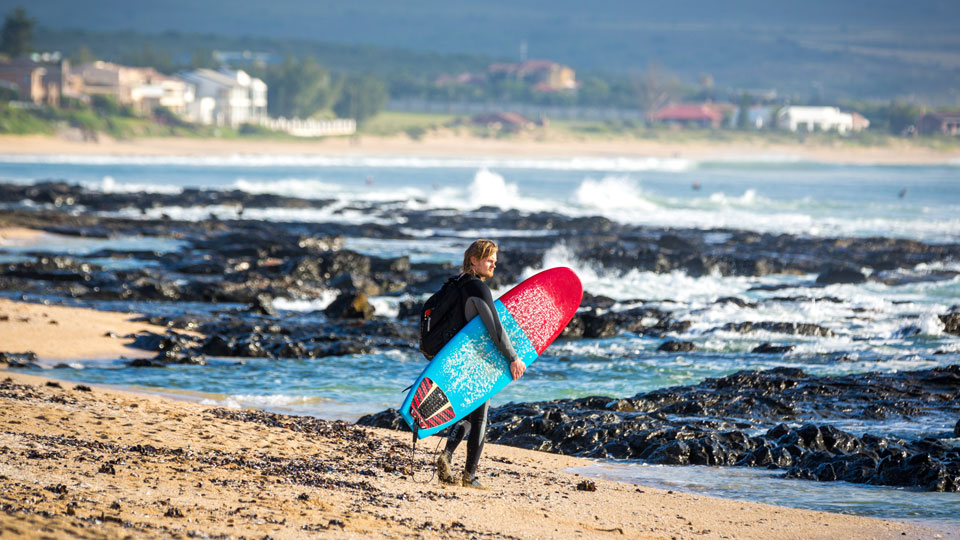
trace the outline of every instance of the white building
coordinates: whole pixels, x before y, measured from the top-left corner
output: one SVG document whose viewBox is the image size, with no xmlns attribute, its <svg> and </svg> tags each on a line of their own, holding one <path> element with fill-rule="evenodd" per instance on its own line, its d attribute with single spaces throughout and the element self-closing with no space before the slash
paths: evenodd
<svg viewBox="0 0 960 540">
<path fill-rule="evenodd" d="M 242 70 L 232 71 L 225 70 L 220 72 L 207 69 L 198 69 L 193 71 L 180 73 L 178 77 L 196 86 L 194 106 L 189 111 L 190 120 L 198 123 L 237 127 L 245 123 L 258 123 L 266 117 L 267 96 L 267 85 L 261 80 L 250 76 Z"/>
<path fill-rule="evenodd" d="M 836 131 L 840 133 L 863 130 L 869 126 L 869 120 L 856 113 L 845 113 L 834 107 L 814 107 L 790 106 L 780 110 L 777 116 L 777 124 L 780 129 L 786 129 L 792 131 Z"/>
<path fill-rule="evenodd" d="M 220 73 L 228 76 L 242 86 L 248 89 L 249 107 L 248 121 L 251 123 L 258 123 L 267 117 L 267 84 L 262 80 L 251 76 L 242 70 L 230 71 L 232 70 L 221 70 Z"/>
</svg>

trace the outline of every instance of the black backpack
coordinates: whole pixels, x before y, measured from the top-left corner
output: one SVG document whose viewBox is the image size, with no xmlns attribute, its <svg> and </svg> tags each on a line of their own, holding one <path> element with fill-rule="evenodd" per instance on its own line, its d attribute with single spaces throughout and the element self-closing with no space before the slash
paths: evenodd
<svg viewBox="0 0 960 540">
<path fill-rule="evenodd" d="M 471 275 L 465 274 L 449 278 L 438 292 L 428 298 L 422 306 L 420 320 L 420 350 L 427 359 L 431 360 L 456 333 L 460 331 L 466 324 L 464 309 L 464 298 L 463 287 L 468 283 L 477 278 Z"/>
</svg>

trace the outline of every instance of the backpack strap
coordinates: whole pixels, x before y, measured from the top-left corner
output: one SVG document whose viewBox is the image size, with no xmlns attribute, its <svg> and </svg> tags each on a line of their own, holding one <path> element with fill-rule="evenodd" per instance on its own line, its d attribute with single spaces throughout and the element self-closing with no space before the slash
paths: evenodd
<svg viewBox="0 0 960 540">
<path fill-rule="evenodd" d="M 451 279 L 449 280 L 455 282 L 460 289 L 461 289 L 466 285 L 474 280 L 480 280 L 472 274 L 462 273 L 457 276 L 449 278 Z"/>
</svg>

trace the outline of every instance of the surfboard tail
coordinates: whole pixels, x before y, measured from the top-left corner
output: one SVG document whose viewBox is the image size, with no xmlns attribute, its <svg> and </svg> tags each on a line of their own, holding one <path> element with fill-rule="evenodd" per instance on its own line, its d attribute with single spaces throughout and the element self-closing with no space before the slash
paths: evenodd
<svg viewBox="0 0 960 540">
<path fill-rule="evenodd" d="M 455 415 L 452 405 L 443 390 L 428 377 L 424 377 L 417 389 L 411 402 L 409 412 L 420 429 L 429 429 L 445 423 L 453 419 Z"/>
</svg>

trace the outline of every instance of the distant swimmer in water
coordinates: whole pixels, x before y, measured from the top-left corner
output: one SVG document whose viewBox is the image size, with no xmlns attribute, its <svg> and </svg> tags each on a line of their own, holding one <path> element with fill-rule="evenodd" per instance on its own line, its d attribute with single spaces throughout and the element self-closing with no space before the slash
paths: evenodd
<svg viewBox="0 0 960 540">
<path fill-rule="evenodd" d="M 903 198 L 904 198 L 907 193 L 907 188 L 903 188 L 899 193 L 898 197 L 902 199 Z"/>
<path fill-rule="evenodd" d="M 692 185 L 692 189 L 696 191 L 699 191 L 701 187 L 701 185 L 698 181 L 694 181 Z"/>
<path fill-rule="evenodd" d="M 367 176 L 365 180 L 366 185 L 369 186 L 373 186 L 375 182 L 373 176 Z"/>
</svg>

